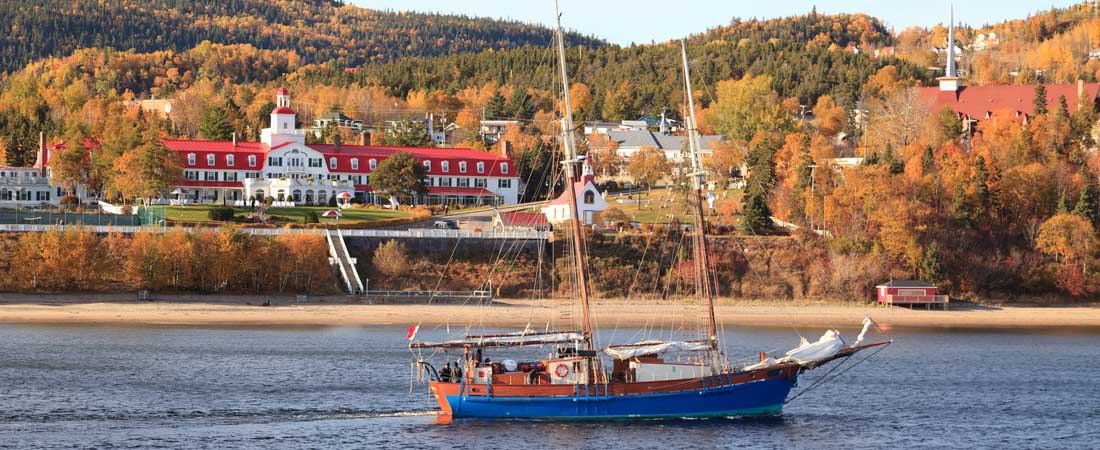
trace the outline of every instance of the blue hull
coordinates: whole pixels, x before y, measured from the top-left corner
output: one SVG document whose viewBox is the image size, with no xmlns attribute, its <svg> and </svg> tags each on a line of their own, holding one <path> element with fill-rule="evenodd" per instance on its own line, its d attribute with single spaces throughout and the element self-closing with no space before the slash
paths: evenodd
<svg viewBox="0 0 1100 450">
<path fill-rule="evenodd" d="M 792 379 L 780 377 L 728 386 L 662 394 L 552 397 L 523 397 L 445 396 L 454 417 L 571 420 L 600 420 L 646 418 L 697 418 L 759 415 L 776 413 L 780 411 L 794 383 Z"/>
</svg>

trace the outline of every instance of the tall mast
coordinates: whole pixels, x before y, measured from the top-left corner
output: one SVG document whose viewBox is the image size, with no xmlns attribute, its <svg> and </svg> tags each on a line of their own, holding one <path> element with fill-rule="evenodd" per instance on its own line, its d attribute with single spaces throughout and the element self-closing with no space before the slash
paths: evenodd
<svg viewBox="0 0 1100 450">
<path fill-rule="evenodd" d="M 567 74 L 560 8 L 557 1 L 555 1 L 557 24 L 556 33 L 559 62 L 563 87 L 563 109 L 562 126 L 564 153 L 563 164 L 567 182 L 566 191 L 572 213 L 571 230 L 573 236 L 575 280 L 582 310 L 583 337 L 588 350 L 594 349 L 590 316 L 589 292 L 587 282 L 587 252 L 582 227 L 583 216 L 578 207 L 576 187 L 578 180 L 576 165 L 578 161 L 573 134 L 572 112 L 569 94 L 570 87 Z"/>
<path fill-rule="evenodd" d="M 706 301 L 708 308 L 709 341 L 712 349 L 717 351 L 719 347 L 713 293 L 711 288 L 709 254 L 706 239 L 706 224 L 703 210 L 703 206 L 706 174 L 702 164 L 696 125 L 696 118 L 690 72 L 686 51 L 686 41 L 681 39 L 681 51 L 688 108 L 690 118 L 687 125 L 687 130 L 690 152 L 693 186 L 696 195 L 695 208 L 695 236 L 693 249 L 695 254 L 697 279 L 700 286 L 700 294 Z"/>
</svg>

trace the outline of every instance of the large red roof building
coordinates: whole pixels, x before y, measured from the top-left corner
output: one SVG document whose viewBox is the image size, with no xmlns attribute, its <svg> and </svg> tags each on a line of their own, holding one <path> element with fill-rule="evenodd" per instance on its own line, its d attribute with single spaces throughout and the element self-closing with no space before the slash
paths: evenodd
<svg viewBox="0 0 1100 450">
<path fill-rule="evenodd" d="M 276 94 L 276 107 L 271 114 L 271 128 L 262 129 L 260 142 L 183 140 L 166 140 L 164 145 L 178 154 L 184 170 L 184 180 L 179 187 L 189 201 L 242 204 L 272 196 L 276 201 L 292 201 L 298 204 L 321 204 L 346 191 L 363 202 L 385 202 L 389 196 L 376 195 L 370 185 L 370 175 L 380 162 L 396 152 L 409 152 L 426 168 L 429 193 L 425 200 L 429 203 L 496 204 L 517 203 L 521 179 L 508 157 L 472 149 L 448 148 L 407 148 L 341 144 L 305 144 L 305 130 L 296 128 L 296 112 L 291 108 L 289 91 L 282 87 Z"/>
</svg>

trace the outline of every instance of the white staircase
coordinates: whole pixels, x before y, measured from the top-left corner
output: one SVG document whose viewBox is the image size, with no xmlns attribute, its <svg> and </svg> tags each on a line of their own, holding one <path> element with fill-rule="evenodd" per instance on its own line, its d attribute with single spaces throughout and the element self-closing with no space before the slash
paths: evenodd
<svg viewBox="0 0 1100 450">
<path fill-rule="evenodd" d="M 337 265 L 342 278 L 349 293 L 359 295 L 365 293 L 364 285 L 355 267 L 356 259 L 351 257 L 345 244 L 344 238 L 340 230 L 327 230 L 326 237 L 330 254 L 330 260 L 332 264 Z"/>
</svg>

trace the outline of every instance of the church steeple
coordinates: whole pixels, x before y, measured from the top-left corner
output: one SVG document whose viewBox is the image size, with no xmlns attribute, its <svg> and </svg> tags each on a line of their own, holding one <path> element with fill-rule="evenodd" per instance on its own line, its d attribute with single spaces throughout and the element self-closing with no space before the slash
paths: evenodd
<svg viewBox="0 0 1100 450">
<path fill-rule="evenodd" d="M 940 91 L 946 91 L 957 92 L 962 86 L 961 78 L 958 77 L 956 61 L 956 49 L 954 32 L 955 24 L 953 10 L 953 4 L 950 9 L 949 19 L 947 51 L 947 58 L 944 76 L 937 79 L 939 82 Z"/>
</svg>

